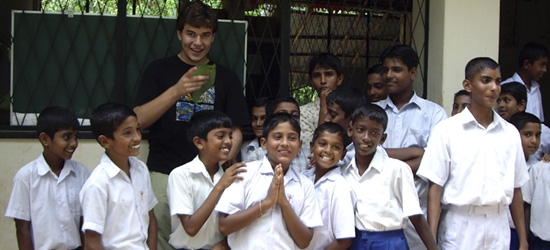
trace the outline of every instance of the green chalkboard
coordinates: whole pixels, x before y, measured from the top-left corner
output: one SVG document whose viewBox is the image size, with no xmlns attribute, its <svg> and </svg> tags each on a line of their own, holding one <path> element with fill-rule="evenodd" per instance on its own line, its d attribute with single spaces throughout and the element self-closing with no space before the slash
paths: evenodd
<svg viewBox="0 0 550 250">
<path fill-rule="evenodd" d="M 93 107 L 108 101 L 120 101 L 114 99 L 115 88 L 124 88 L 124 101 L 129 105 L 133 103 L 139 83 L 142 71 L 151 61 L 176 54 L 181 50 L 181 45 L 177 37 L 174 18 L 144 17 L 128 16 L 126 20 L 125 49 L 124 58 L 126 65 L 124 72 L 125 84 L 116 84 L 115 62 L 118 55 L 116 49 L 117 37 L 115 33 L 116 16 L 108 15 L 77 14 L 71 15 L 56 13 L 30 12 L 15 11 L 12 15 L 12 34 L 13 38 L 12 51 L 12 113 L 37 113 L 47 106 L 56 105 L 66 107 L 75 112 L 80 117 L 88 117 Z M 243 21 L 220 20 L 216 36 L 209 55 L 210 59 L 233 70 L 242 81 L 244 89 L 247 36 L 247 23 Z M 20 121 L 16 124 L 24 124 Z"/>
</svg>

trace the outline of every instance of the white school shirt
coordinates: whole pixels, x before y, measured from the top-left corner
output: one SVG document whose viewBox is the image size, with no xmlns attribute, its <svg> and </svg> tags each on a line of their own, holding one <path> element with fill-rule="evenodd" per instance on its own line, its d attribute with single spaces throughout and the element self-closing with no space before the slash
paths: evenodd
<svg viewBox="0 0 550 250">
<path fill-rule="evenodd" d="M 297 173 L 300 173 L 310 168 L 308 156 L 311 154 L 310 149 L 310 147 L 304 143 L 303 143 L 299 153 L 298 154 L 291 162 L 290 164 L 290 168 L 294 169 Z M 267 152 L 266 150 L 261 147 L 257 147 L 248 157 L 248 162 L 256 161 L 261 160 L 266 156 Z"/>
<path fill-rule="evenodd" d="M 338 166 L 341 167 L 348 166 L 351 161 L 351 160 L 355 155 L 355 150 L 353 142 L 352 142 L 347 146 L 346 147 L 346 153 L 343 159 L 338 162 Z"/>
<path fill-rule="evenodd" d="M 531 82 L 531 89 L 527 88 L 526 84 L 523 81 L 517 72 L 512 76 L 500 83 L 505 84 L 512 82 L 518 82 L 526 86 L 527 90 L 527 101 L 526 112 L 530 113 L 536 116 L 544 123 L 544 113 L 542 103 L 542 99 L 540 87 L 539 83 L 533 80 Z"/>
<path fill-rule="evenodd" d="M 279 205 L 275 205 L 269 209 L 264 208 L 263 215 L 255 220 L 249 225 L 229 235 L 228 240 L 229 246 L 233 249 L 299 249 L 295 244 L 286 227 L 281 209 Z M 247 172 L 242 173 L 243 181 L 237 180 L 225 190 L 216 207 L 215 210 L 221 213 L 232 214 L 246 209 L 261 201 L 266 197 L 273 178 L 273 169 L 266 156 L 260 161 L 256 161 L 247 163 Z M 322 219 L 317 200 L 313 184 L 308 178 L 290 167 L 284 177 L 284 185 L 285 193 L 294 211 L 304 225 L 309 228 L 313 228 L 324 225 Z"/>
<path fill-rule="evenodd" d="M 419 204 L 418 197 L 414 185 L 413 175 L 411 169 L 406 163 L 396 159 L 390 158 L 381 146 L 377 146 L 375 154 L 367 170 L 360 177 L 354 157 L 349 165 L 342 168 L 342 174 L 351 187 L 356 201 L 355 208 L 355 225 L 359 230 L 376 232 L 402 229 L 406 227 L 408 220 L 410 216 L 423 214 Z"/>
<path fill-rule="evenodd" d="M 102 235 L 102 243 L 105 249 L 148 249 L 147 243 L 149 222 L 148 212 L 158 203 L 152 189 L 148 170 L 146 165 L 136 157 L 129 157 L 131 179 L 118 167 L 114 164 L 107 155 L 103 154 L 100 163 L 93 171 L 80 192 L 80 201 L 82 205 L 84 220 L 82 231 L 91 230 Z"/>
<path fill-rule="evenodd" d="M 81 246 L 80 235 L 80 218 L 82 214 L 78 195 L 82 186 L 90 174 L 85 166 L 75 161 L 65 160 L 63 168 L 58 176 L 52 172 L 42 154 L 37 158 L 20 169 L 13 179 L 13 188 L 7 208 L 5 216 L 16 219 L 31 221 L 31 230 L 34 249 L 73 249 Z"/>
<path fill-rule="evenodd" d="M 425 152 L 417 175 L 443 187 L 441 203 L 460 206 L 467 205 L 509 205 L 512 200 L 514 189 L 522 186 L 528 179 L 527 168 L 518 130 L 512 125 L 501 118 L 497 113 L 493 111 L 493 121 L 486 128 L 479 124 L 468 109 L 439 123 L 432 131 L 431 139 Z"/>
<path fill-rule="evenodd" d="M 261 148 L 261 146 L 259 144 L 258 138 L 255 138 L 255 139 L 243 143 L 241 149 L 241 160 L 244 162 L 249 162 L 254 160 L 250 160 L 249 161 L 249 156 L 254 153 L 254 152 L 257 148 Z M 251 156 L 251 159 L 252 159 L 256 156 Z"/>
<path fill-rule="evenodd" d="M 535 164 L 539 162 L 538 158 L 536 156 L 532 155 L 530 156 L 529 156 L 527 161 L 526 163 L 528 172 L 530 172 L 531 167 Z M 506 207 L 508 215 L 509 227 L 515 229 L 515 225 L 511 216 L 511 211 L 510 213 L 509 207 Z M 527 184 L 527 183 L 521 187 L 523 195 L 525 193 L 525 189 L 524 189 Z"/>
<path fill-rule="evenodd" d="M 355 238 L 355 224 L 354 211 L 352 197 L 352 192 L 346 181 L 341 174 L 340 168 L 336 167 L 328 172 L 319 179 L 314 185 L 316 195 L 320 208 L 323 226 L 314 228 L 314 234 L 310 244 L 306 249 L 316 250 L 319 249 L 324 249 L 337 239 Z M 313 182 L 315 181 L 316 168 L 312 168 L 303 172 L 306 177 Z"/>
<path fill-rule="evenodd" d="M 524 202 L 531 203 L 530 228 L 534 235 L 546 241 L 550 241 L 550 223 L 549 225 L 550 217 L 550 198 L 549 200 L 550 192 L 550 163 L 546 163 L 540 160 L 538 163 L 534 164 L 529 172 L 530 179 L 522 188 Z"/>
<path fill-rule="evenodd" d="M 548 128 L 545 124 L 541 123 L 541 132 L 540 143 L 539 148 L 535 154 L 536 157 L 541 158 L 542 158 L 544 154 L 550 154 L 550 128 Z"/>
<path fill-rule="evenodd" d="M 199 249 L 201 248 L 210 249 L 224 238 L 219 231 L 219 226 L 217 213 L 213 210 L 207 220 L 196 235 L 192 237 L 187 234 L 177 214 L 187 215 L 191 215 L 203 204 L 215 185 L 222 178 L 224 171 L 218 163 L 218 170 L 214 176 L 213 182 L 202 161 L 196 156 L 193 160 L 181 166 L 174 169 L 169 175 L 167 187 L 167 192 L 170 210 L 172 231 L 169 242 L 174 248 Z"/>
</svg>

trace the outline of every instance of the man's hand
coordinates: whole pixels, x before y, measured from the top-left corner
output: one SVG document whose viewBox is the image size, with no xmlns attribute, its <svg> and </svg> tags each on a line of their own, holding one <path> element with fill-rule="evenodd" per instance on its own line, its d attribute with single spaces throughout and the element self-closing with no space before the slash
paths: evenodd
<svg viewBox="0 0 550 250">
<path fill-rule="evenodd" d="M 190 94 L 195 91 L 199 89 L 205 84 L 206 84 L 209 78 L 209 76 L 205 76 L 201 75 L 197 76 L 193 76 L 193 75 L 197 69 L 196 66 L 188 70 L 178 81 L 174 86 L 175 91 L 177 96 L 184 96 Z"/>
</svg>

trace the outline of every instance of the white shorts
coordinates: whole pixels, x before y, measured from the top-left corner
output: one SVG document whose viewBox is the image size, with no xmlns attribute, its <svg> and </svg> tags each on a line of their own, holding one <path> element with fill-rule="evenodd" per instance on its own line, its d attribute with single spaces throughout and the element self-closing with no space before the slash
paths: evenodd
<svg viewBox="0 0 550 250">
<path fill-rule="evenodd" d="M 438 242 L 439 248 L 443 250 L 448 249 L 509 249 L 510 241 L 510 230 L 507 217 L 508 210 L 506 205 L 482 206 L 452 206 L 452 205 L 442 210 L 438 234 Z"/>
</svg>

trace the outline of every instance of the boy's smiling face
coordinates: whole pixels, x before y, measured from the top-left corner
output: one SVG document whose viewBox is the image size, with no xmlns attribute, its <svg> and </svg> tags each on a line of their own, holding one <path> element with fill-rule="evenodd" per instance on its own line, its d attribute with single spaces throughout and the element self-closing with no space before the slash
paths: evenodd
<svg viewBox="0 0 550 250">
<path fill-rule="evenodd" d="M 496 102 L 499 96 L 501 89 L 500 84 L 502 80 L 501 75 L 500 68 L 494 69 L 488 68 L 484 68 L 474 75 L 472 80 L 466 79 L 463 81 L 463 85 L 464 89 L 471 93 L 471 107 L 475 106 L 477 107 L 490 108 L 492 109 Z"/>
<path fill-rule="evenodd" d="M 44 156 L 47 160 L 52 159 L 62 159 L 66 160 L 71 159 L 73 154 L 78 146 L 77 135 L 78 131 L 73 128 L 67 128 L 59 130 L 55 133 L 53 138 L 50 138 L 45 132 L 41 133 L 39 137 L 44 147 Z"/>
<path fill-rule="evenodd" d="M 523 151 L 526 159 L 531 155 L 535 154 L 537 151 L 539 147 L 540 143 L 541 129 L 541 125 L 539 123 L 527 122 L 523 127 L 519 132 L 520 132 L 522 144 Z"/>
<path fill-rule="evenodd" d="M 263 131 L 262 127 L 266 117 L 266 108 L 267 107 L 264 106 L 260 107 L 253 107 L 251 112 L 252 118 L 252 123 L 251 125 L 255 136 L 259 138 L 262 137 Z"/>
<path fill-rule="evenodd" d="M 382 75 L 375 73 L 374 73 L 367 76 L 367 81 L 366 85 L 367 95 L 368 96 L 370 101 L 373 102 L 377 102 L 386 99 L 388 95 L 388 87 Z"/>
<path fill-rule="evenodd" d="M 337 133 L 331 133 L 325 130 L 326 131 L 321 132 L 315 141 L 310 144 L 311 151 L 313 154 L 316 166 L 327 169 L 336 166 L 340 160 L 344 159 L 344 152 L 345 148 L 342 136 Z"/>
<path fill-rule="evenodd" d="M 126 158 L 130 156 L 135 156 L 139 155 L 141 137 L 141 133 L 137 118 L 134 116 L 129 116 L 121 123 L 113 133 L 113 139 L 107 138 L 108 145 L 107 150 L 110 158 Z"/>
<path fill-rule="evenodd" d="M 510 120 L 511 116 L 519 112 L 525 111 L 526 106 L 524 100 L 520 103 L 518 103 L 516 99 L 511 95 L 507 93 L 503 94 L 500 94 L 499 98 L 497 100 L 497 111 L 500 116 L 504 119 L 508 121 Z"/>
<path fill-rule="evenodd" d="M 525 63 L 524 67 L 529 73 L 532 79 L 538 82 L 547 71 L 547 67 L 548 59 L 547 57 L 543 57 L 536 60 L 532 63 L 528 62 Z"/>
<path fill-rule="evenodd" d="M 212 162 L 217 162 L 227 160 L 229 156 L 229 152 L 232 147 L 232 128 L 227 128 L 221 127 L 210 130 L 207 134 L 207 139 L 205 140 L 195 136 L 194 140 L 198 140 L 198 145 L 196 141 L 195 144 L 198 148 L 201 155 L 205 155 L 209 159 L 204 159 L 205 161 Z"/>
<path fill-rule="evenodd" d="M 396 58 L 386 58 L 383 63 L 385 70 L 384 76 L 384 80 L 386 81 L 388 92 L 393 95 L 399 95 L 406 94 L 410 91 L 412 91 L 412 83 L 416 76 L 417 71 L 416 67 L 409 69 L 402 59 Z"/>
<path fill-rule="evenodd" d="M 294 129 L 289 121 L 280 123 L 273 128 L 268 134 L 267 138 L 261 138 L 260 140 L 262 148 L 267 151 L 267 157 L 273 167 L 277 165 L 277 164 L 281 164 L 284 171 L 286 172 L 288 169 L 292 160 L 296 157 L 301 149 L 302 142 L 301 142 L 299 133 Z"/>
<path fill-rule="evenodd" d="M 354 145 L 355 151 L 356 156 L 368 156 L 374 154 L 378 145 L 381 144 L 385 141 L 387 135 L 384 133 L 384 129 L 382 124 L 374 120 L 372 120 L 368 117 L 359 117 L 351 124 L 351 128 L 348 132 L 348 134 L 351 138 Z"/>
</svg>

